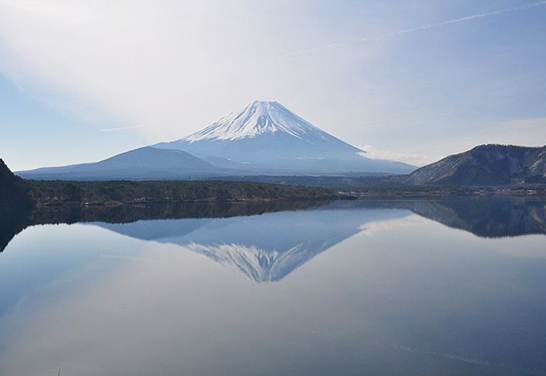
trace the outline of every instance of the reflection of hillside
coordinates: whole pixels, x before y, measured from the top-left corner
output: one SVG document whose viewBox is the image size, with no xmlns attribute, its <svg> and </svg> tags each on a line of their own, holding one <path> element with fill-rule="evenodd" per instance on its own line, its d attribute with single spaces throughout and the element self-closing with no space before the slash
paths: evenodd
<svg viewBox="0 0 546 376">
<path fill-rule="evenodd" d="M 92 222 L 117 223 L 128 223 L 142 220 L 188 218 L 216 218 L 257 215 L 264 213 L 292 210 L 300 210 L 327 204 L 327 201 L 274 201 L 266 202 L 225 203 L 220 202 L 202 203 L 193 203 L 174 205 L 154 205 L 150 206 L 128 205 L 113 207 L 89 207 L 85 208 L 79 207 L 70 208 L 62 207 L 49 207 L 34 211 L 30 210 L 9 210 L 5 208 L 0 208 L 0 252 L 2 252 L 14 236 L 29 226 L 51 224 L 65 224 Z"/>
<path fill-rule="evenodd" d="M 546 234 L 546 202 L 516 200 L 516 201 L 497 199 L 472 199 L 470 200 L 436 201 L 418 201 L 408 202 L 403 205 L 415 213 L 443 224 L 450 227 L 464 230 L 481 237 L 505 237 L 532 234 Z"/>
<path fill-rule="evenodd" d="M 4 210 L 0 211 L 0 253 L 4 249 L 14 236 L 28 226 L 40 224 L 91 222 L 116 223 L 130 223 L 144 220 L 167 219 L 226 218 L 296 210 L 309 212 L 334 211 L 348 212 L 361 211 L 372 209 L 407 209 L 419 215 L 453 228 L 461 229 L 482 237 L 501 237 L 531 234 L 546 234 L 546 202 L 503 199 L 479 199 L 432 201 L 425 200 L 417 201 L 339 201 L 331 203 L 323 202 L 303 202 L 239 203 L 206 203 L 175 205 L 131 206 L 84 208 L 49 208 L 31 213 L 21 213 Z M 161 232 L 172 231 L 168 226 L 167 221 L 159 221 L 153 226 L 158 234 L 148 234 L 153 241 Z M 259 257 L 258 263 L 268 263 L 269 257 Z M 178 235 L 183 235 L 182 229 L 177 229 Z M 187 227 L 188 234 L 195 230 Z M 234 239 L 233 244 L 238 244 Z"/>
<path fill-rule="evenodd" d="M 241 202 L 237 203 L 221 202 L 206 202 L 200 203 L 141 205 L 122 205 L 114 207 L 99 206 L 95 207 L 77 207 L 73 208 L 59 207 L 52 207 L 41 209 L 33 213 L 30 225 L 41 224 L 93 222 L 118 223 L 128 223 L 140 220 L 193 218 L 216 218 L 257 215 L 262 213 L 306 209 L 327 204 L 329 201 L 274 201 L 270 202 Z"/>
<path fill-rule="evenodd" d="M 269 213 L 259 216 L 247 217 L 187 219 L 156 221 L 140 221 L 128 224 L 96 224 L 118 233 L 145 240 L 152 240 L 162 243 L 178 245 L 204 255 L 230 269 L 242 273 L 255 282 L 279 281 L 317 255 L 359 232 L 363 225 L 373 222 L 399 218 L 407 215 L 408 211 L 390 210 L 369 210 L 342 205 L 334 204 L 324 207 L 301 211 Z"/>
<path fill-rule="evenodd" d="M 443 224 L 449 227 L 467 231 L 481 237 L 493 238 L 498 237 L 509 237 L 532 234 L 546 234 L 546 201 L 533 201 L 520 199 L 502 198 L 471 198 L 467 199 L 447 200 L 436 200 L 362 201 L 355 203 L 360 208 L 406 209 L 416 214 Z M 336 203 L 340 207 L 351 205 L 351 203 Z"/>
<path fill-rule="evenodd" d="M 24 212 L 19 212 L 12 210 L 1 208 L 0 213 L 0 252 L 2 252 L 12 239 L 16 235 L 27 227 L 28 218 L 26 216 L 29 214 Z"/>
</svg>

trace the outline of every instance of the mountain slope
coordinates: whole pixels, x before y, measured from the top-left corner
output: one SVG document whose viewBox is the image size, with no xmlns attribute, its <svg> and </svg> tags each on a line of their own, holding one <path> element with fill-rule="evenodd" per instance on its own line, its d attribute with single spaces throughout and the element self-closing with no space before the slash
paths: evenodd
<svg viewBox="0 0 546 376">
<path fill-rule="evenodd" d="M 177 141 L 153 145 L 158 148 L 183 150 L 206 160 L 215 161 L 220 165 L 266 174 L 307 173 L 377 172 L 394 173 L 407 173 L 413 170 L 412 166 L 396 162 L 376 160 L 365 157 L 363 151 L 321 130 L 290 111 L 279 103 L 254 101 L 238 113 L 232 113 L 200 131 Z"/>
<path fill-rule="evenodd" d="M 32 210 L 33 206 L 22 179 L 14 175 L 6 165 L 2 159 L 0 159 L 0 254 L 14 236 L 24 229 L 29 215 Z"/>
<path fill-rule="evenodd" d="M 166 179 L 200 177 L 213 175 L 219 170 L 209 163 L 181 150 L 165 150 L 149 147 L 144 147 L 120 154 L 99 162 L 61 167 L 45 168 L 29 171 L 17 172 L 20 176 L 32 179 L 67 179 L 90 180 L 125 179 Z"/>
<path fill-rule="evenodd" d="M 28 196 L 22 180 L 19 177 L 15 176 L 1 158 L 0 161 L 0 211 L 14 210 L 17 211 L 31 206 L 31 202 Z"/>
<path fill-rule="evenodd" d="M 405 181 L 406 184 L 421 185 L 500 185 L 525 182 L 529 183 L 538 182 L 546 182 L 546 147 L 539 148 L 498 145 L 481 145 L 463 153 L 449 156 L 439 161 L 421 168 L 411 173 Z"/>
</svg>

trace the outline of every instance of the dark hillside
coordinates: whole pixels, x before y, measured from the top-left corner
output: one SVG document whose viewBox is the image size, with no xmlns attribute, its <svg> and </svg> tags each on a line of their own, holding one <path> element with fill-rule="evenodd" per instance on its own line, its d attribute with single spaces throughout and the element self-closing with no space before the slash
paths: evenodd
<svg viewBox="0 0 546 376">
<path fill-rule="evenodd" d="M 4 211 L 20 209 L 31 206 L 31 202 L 28 196 L 22 179 L 14 175 L 1 158 L 0 161 L 0 210 Z"/>
<path fill-rule="evenodd" d="M 439 185 L 462 186 L 481 186 L 504 185 L 546 182 L 546 147 L 538 148 L 507 145 L 481 145 L 463 153 L 449 156 L 439 161 L 421 168 L 411 173 L 405 181 L 406 184 L 415 185 Z"/>
</svg>

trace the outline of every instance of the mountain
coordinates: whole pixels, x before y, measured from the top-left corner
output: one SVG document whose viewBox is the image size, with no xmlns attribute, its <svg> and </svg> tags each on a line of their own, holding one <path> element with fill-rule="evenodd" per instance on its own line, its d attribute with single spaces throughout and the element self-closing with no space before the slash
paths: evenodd
<svg viewBox="0 0 546 376">
<path fill-rule="evenodd" d="M 546 146 L 541 148 L 499 145 L 481 145 L 463 153 L 449 156 L 439 161 L 421 168 L 411 173 L 405 181 L 406 184 L 419 185 L 504 185 L 516 183 L 535 183 L 546 182 Z"/>
<path fill-rule="evenodd" d="M 198 132 L 176 141 L 154 145 L 156 148 L 184 150 L 219 167 L 236 169 L 256 174 L 329 174 L 353 172 L 366 173 L 387 173 L 400 174 L 412 171 L 413 167 L 403 163 L 372 159 L 365 157 L 365 152 L 321 130 L 287 109 L 279 103 L 255 101 L 239 112 L 230 114 Z"/>
<path fill-rule="evenodd" d="M 29 214 L 32 210 L 33 205 L 28 194 L 22 179 L 14 175 L 1 158 L 0 160 L 0 252 L 4 251 L 3 250 L 16 234 L 23 230 Z"/>
<path fill-rule="evenodd" d="M 15 176 L 1 158 L 0 160 L 0 211 L 17 211 L 31 206 L 31 202 L 28 196 L 22 180 L 19 177 Z"/>
<path fill-rule="evenodd" d="M 172 150 L 144 147 L 120 154 L 99 162 L 67 166 L 63 167 L 43 168 L 30 171 L 17 172 L 23 178 L 49 180 L 53 179 L 80 180 L 95 180 L 126 179 L 130 180 L 159 179 L 196 178 L 214 175 L 218 173 L 218 169 L 209 163 L 182 150 Z"/>
<path fill-rule="evenodd" d="M 412 171 L 414 167 L 402 163 L 366 158 L 365 152 L 334 137 L 314 126 L 276 102 L 260 102 L 256 101 L 247 106 L 243 111 L 228 116 L 200 131 L 177 141 L 157 144 L 123 153 L 99 162 L 24 171 L 16 173 L 25 178 L 40 180 L 139 180 L 194 179 L 224 176 L 274 175 L 336 174 L 343 173 L 379 173 L 402 174 Z"/>
</svg>

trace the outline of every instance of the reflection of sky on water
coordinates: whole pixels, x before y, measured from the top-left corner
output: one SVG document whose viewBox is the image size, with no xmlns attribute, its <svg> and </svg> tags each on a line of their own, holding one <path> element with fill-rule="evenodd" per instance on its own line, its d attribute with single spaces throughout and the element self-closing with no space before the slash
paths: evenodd
<svg viewBox="0 0 546 376">
<path fill-rule="evenodd" d="M 395 374 L 518 375 L 546 373 L 546 301 L 546 238 L 542 235 L 492 239 L 482 238 L 415 215 L 408 210 L 318 210 L 287 212 L 240 218 L 141 222 L 125 225 L 67 225 L 30 227 L 16 237 L 0 256 L 0 296 L 0 375 L 55 375 L 61 367 L 63 375 L 202 375 Z M 244 270 L 187 249 L 196 244 L 208 247 L 235 243 L 276 255 L 304 244 L 306 260 L 297 259 L 276 275 L 285 277 L 274 283 L 252 283 Z"/>
</svg>

